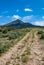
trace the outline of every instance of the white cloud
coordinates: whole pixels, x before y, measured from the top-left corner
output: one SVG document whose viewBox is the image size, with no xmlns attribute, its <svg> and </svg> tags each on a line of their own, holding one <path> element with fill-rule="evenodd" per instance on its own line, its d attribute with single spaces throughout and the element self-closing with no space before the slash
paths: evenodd
<svg viewBox="0 0 44 65">
<path fill-rule="evenodd" d="M 44 16 L 41 17 L 44 19 Z"/>
<path fill-rule="evenodd" d="M 33 10 L 29 8 L 25 8 L 24 11 L 32 12 L 31 11 Z"/>
<path fill-rule="evenodd" d="M 26 16 L 21 19 L 25 22 L 29 22 L 33 17 L 33 15 L 29 15 L 31 16 Z"/>
<path fill-rule="evenodd" d="M 38 26 L 44 26 L 44 21 L 42 20 L 40 21 L 39 19 L 37 22 L 36 16 L 32 15 L 28 16 L 26 16 L 22 18 L 22 21 L 32 23 L 34 25 L 38 25 L 36 26 L 40 25 Z M 43 18 L 44 18 L 44 17 L 43 16 Z"/>
<path fill-rule="evenodd" d="M 44 21 L 36 21 L 31 24 L 33 24 L 39 26 L 37 25 L 41 26 L 44 26 Z"/>
<path fill-rule="evenodd" d="M 13 15 L 12 18 L 16 19 L 20 19 L 21 17 L 18 15 Z"/>
</svg>

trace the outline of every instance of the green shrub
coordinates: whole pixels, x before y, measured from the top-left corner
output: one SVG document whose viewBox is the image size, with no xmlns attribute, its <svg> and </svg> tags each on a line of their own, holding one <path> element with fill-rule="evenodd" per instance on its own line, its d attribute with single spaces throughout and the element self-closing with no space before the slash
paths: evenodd
<svg viewBox="0 0 44 65">
<path fill-rule="evenodd" d="M 7 32 L 7 30 L 5 28 L 2 32 L 2 33 L 6 34 Z"/>
<path fill-rule="evenodd" d="M 8 34 L 2 34 L 1 33 L 0 38 L 3 38 L 8 37 Z"/>
<path fill-rule="evenodd" d="M 44 32 L 42 31 L 38 31 L 38 34 L 42 34 Z"/>
<path fill-rule="evenodd" d="M 20 65 L 18 62 L 16 65 Z"/>
<path fill-rule="evenodd" d="M 38 34 L 40 39 L 44 39 L 44 32 L 42 31 L 38 31 Z"/>
<path fill-rule="evenodd" d="M 11 34 L 7 37 L 9 37 L 9 40 L 16 39 L 17 38 L 16 34 Z"/>
<path fill-rule="evenodd" d="M 2 32 L 2 29 L 0 29 L 0 32 Z"/>
<path fill-rule="evenodd" d="M 3 53 L 9 49 L 12 45 L 12 43 L 11 42 L 8 42 L 4 43 L 0 43 L 0 54 Z"/>
<path fill-rule="evenodd" d="M 40 39 L 44 39 L 44 34 L 41 34 Z"/>
<path fill-rule="evenodd" d="M 16 39 L 22 35 L 24 34 L 21 32 L 17 32 L 9 34 L 8 38 L 9 36 L 9 40 Z"/>
<path fill-rule="evenodd" d="M 29 60 L 29 57 L 25 55 L 21 57 L 22 62 L 25 63 Z"/>
</svg>

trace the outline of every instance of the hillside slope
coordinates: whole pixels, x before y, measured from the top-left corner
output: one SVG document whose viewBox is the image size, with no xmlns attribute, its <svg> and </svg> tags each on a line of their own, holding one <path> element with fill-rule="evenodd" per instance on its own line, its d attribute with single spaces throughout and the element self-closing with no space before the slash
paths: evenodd
<svg viewBox="0 0 44 65">
<path fill-rule="evenodd" d="M 35 26 L 30 23 L 25 23 L 22 21 L 18 19 L 16 20 L 11 22 L 5 25 L 6 26 L 11 26 L 22 27 L 30 27 Z"/>
</svg>

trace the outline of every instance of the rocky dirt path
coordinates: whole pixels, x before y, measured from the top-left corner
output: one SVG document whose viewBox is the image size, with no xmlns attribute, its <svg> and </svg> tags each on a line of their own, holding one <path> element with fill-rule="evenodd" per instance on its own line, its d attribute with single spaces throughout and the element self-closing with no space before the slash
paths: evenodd
<svg viewBox="0 0 44 65">
<path fill-rule="evenodd" d="M 38 37 L 36 33 L 34 33 L 34 41 L 31 46 L 31 56 L 30 54 L 31 59 L 29 65 L 44 65 L 44 62 L 43 64 L 44 60 L 42 61 L 42 56 L 44 58 L 44 54 L 43 56 L 44 53 L 42 49 L 41 51 L 41 48 Z"/>
<path fill-rule="evenodd" d="M 11 57 L 8 62 L 7 61 L 5 65 L 27 65 L 29 60 L 30 60 L 29 55 L 30 57 L 30 47 L 32 39 L 32 33 L 30 32 L 31 33 L 27 33 L 27 34 L 23 40 L 18 44 L 17 43 L 18 47 L 17 45 L 16 49 L 15 53 L 14 51 Z M 26 57 L 24 59 L 21 57 Z"/>
<path fill-rule="evenodd" d="M 6 65 L 6 62 L 9 62 L 13 54 L 15 57 L 17 54 L 17 50 L 19 46 L 23 46 L 22 45 L 23 40 L 26 40 L 28 38 L 29 34 L 28 32 L 25 37 L 24 35 L 24 38 L 20 40 L 17 44 L 18 45 L 13 46 L 11 49 L 10 48 L 8 52 L 1 57 L 0 58 L 0 65 Z M 25 49 L 24 47 L 23 51 Z"/>
<path fill-rule="evenodd" d="M 38 32 L 34 32 L 34 38 L 31 37 L 33 37 L 32 30 L 31 32 L 27 33 L 25 37 L 24 35 L 24 38 L 20 40 L 17 44 L 18 45 L 16 45 L 13 47 L 5 54 L 1 57 L 0 58 L 0 65 L 44 65 L 44 45 L 40 44 L 37 34 L 36 33 Z M 23 58 L 24 57 L 26 58 Z M 23 61 L 22 62 L 22 60 L 23 60 Z"/>
</svg>

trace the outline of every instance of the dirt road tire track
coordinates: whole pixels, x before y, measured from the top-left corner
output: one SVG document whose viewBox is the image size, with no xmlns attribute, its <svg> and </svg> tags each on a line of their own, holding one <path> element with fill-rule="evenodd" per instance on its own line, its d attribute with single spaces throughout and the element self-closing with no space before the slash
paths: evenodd
<svg viewBox="0 0 44 65">
<path fill-rule="evenodd" d="M 13 54 L 15 54 L 16 57 L 16 54 L 18 46 L 22 44 L 22 41 L 26 39 L 29 35 L 29 33 L 27 33 L 24 37 L 24 38 L 20 40 L 17 44 L 18 45 L 13 46 L 11 49 L 10 48 L 8 52 L 1 57 L 0 58 L 0 65 L 5 65 L 6 63 L 7 62 L 8 62 Z"/>
</svg>

